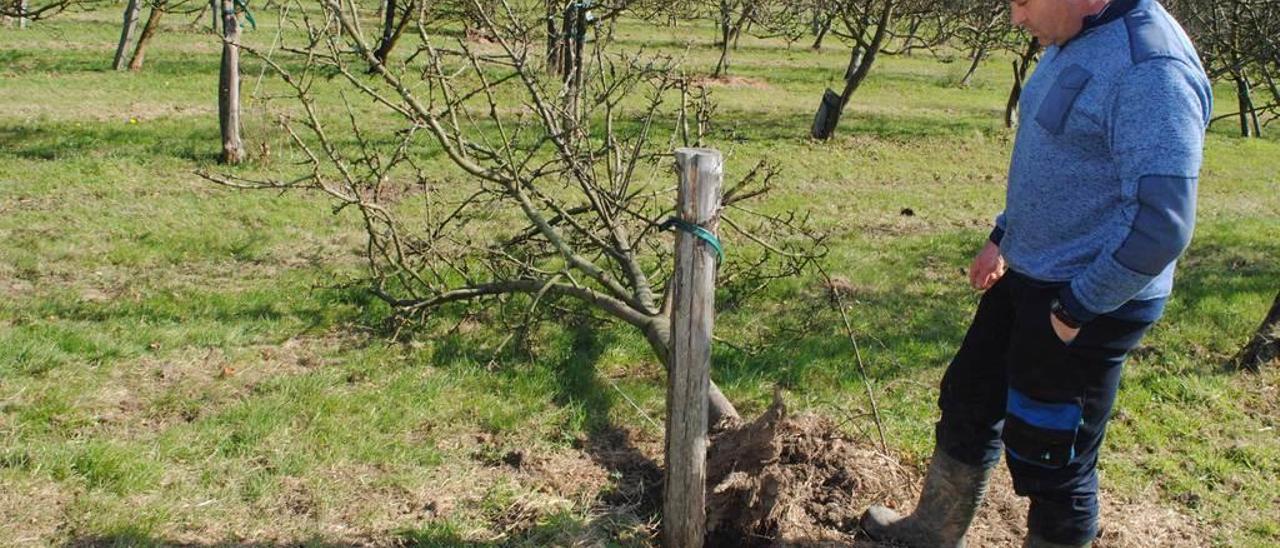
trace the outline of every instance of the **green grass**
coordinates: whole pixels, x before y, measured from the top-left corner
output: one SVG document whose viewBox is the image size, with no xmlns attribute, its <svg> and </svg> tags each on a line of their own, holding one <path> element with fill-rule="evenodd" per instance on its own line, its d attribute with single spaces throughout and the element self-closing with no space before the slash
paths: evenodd
<svg viewBox="0 0 1280 548">
<path fill-rule="evenodd" d="M 665 392 L 661 370 L 642 338 L 622 325 L 589 330 L 575 322 L 542 324 L 523 348 L 498 347 L 504 334 L 492 315 L 466 319 L 445 313 L 402 343 L 392 343 L 386 308 L 350 282 L 363 274 L 361 228 L 349 211 L 335 216 L 320 196 L 235 192 L 212 186 L 192 173 L 217 167 L 217 43 L 173 17 L 138 75 L 108 71 L 119 15 L 113 11 L 70 15 L 0 35 L 0 522 L 13 540 L 131 545 L 258 540 L 314 544 L 374 537 L 431 546 L 568 544 L 585 538 L 643 545 L 652 530 L 641 516 L 608 510 L 604 494 L 628 479 L 615 474 L 593 479 L 589 441 L 624 427 L 641 443 L 659 444 Z M 968 90 L 953 86 L 964 67 L 925 56 L 885 58 L 853 100 L 833 141 L 818 145 L 805 137 L 821 92 L 842 74 L 847 53 L 833 42 L 822 52 L 745 38 L 732 72 L 751 84 L 711 87 L 721 110 L 709 144 L 727 152 L 729 179 L 766 157 L 783 168 L 767 210 L 807 209 L 832 239 L 826 269 L 852 283 L 852 318 L 894 447 L 914 462 L 930 451 L 937 383 L 978 301 L 960 275 L 1001 204 L 1012 135 L 1001 123 L 1008 69 L 1004 58 L 987 63 Z M 1234 138 L 1229 120 L 1211 130 L 1201 188 L 1199 225 L 1167 314 L 1129 365 L 1101 465 L 1108 494 L 1154 500 L 1203 522 L 1218 545 L 1266 545 L 1280 542 L 1277 370 L 1245 376 L 1223 365 L 1251 333 L 1280 287 L 1280 141 Z M 763 298 L 721 311 L 714 377 L 746 414 L 761 411 L 779 384 L 799 409 L 833 415 L 853 434 L 871 432 L 863 386 L 839 317 L 828 305 L 817 275 L 773 285 Z M 618 28 L 621 47 L 647 47 L 682 56 L 691 71 L 709 71 L 716 59 L 710 27 L 654 28 L 628 22 Z M 271 115 L 288 103 L 248 100 L 246 130 L 252 160 L 238 174 L 287 173 L 294 159 Z M 513 450 L 562 467 L 516 469 L 502 463 Z M 265 47 L 275 33 L 273 17 L 263 13 L 248 42 Z M 423 152 L 443 180 L 460 177 L 436 153 Z M 246 91 L 253 91 L 261 64 L 245 59 Z M 282 90 L 268 77 L 262 95 Z"/>
</svg>

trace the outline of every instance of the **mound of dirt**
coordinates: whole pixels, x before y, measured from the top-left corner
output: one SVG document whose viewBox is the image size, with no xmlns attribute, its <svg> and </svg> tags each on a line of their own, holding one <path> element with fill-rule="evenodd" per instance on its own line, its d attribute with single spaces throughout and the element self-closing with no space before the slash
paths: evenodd
<svg viewBox="0 0 1280 548">
<path fill-rule="evenodd" d="M 870 504 L 881 504 L 908 512 L 919 493 L 920 473 L 865 442 L 848 438 L 830 419 L 810 415 L 788 416 L 782 402 L 777 401 L 754 422 L 726 428 L 713 436 L 708 456 L 708 546 L 782 547 L 787 546 L 840 546 L 873 547 L 881 545 L 859 536 L 858 519 Z M 1143 501 L 1116 503 L 1104 495 L 1103 526 L 1096 547 L 1148 546 L 1153 540 L 1162 546 L 1200 546 L 1207 541 L 1190 518 Z M 985 503 L 967 537 L 971 546 L 1020 546 L 1025 534 L 1026 500 L 1016 496 L 1004 466 L 998 467 Z"/>
<path fill-rule="evenodd" d="M 708 544 L 714 546 L 782 546 L 853 543 L 861 511 L 867 506 L 863 501 L 888 498 L 902 499 L 915 474 L 900 465 L 896 460 L 868 446 L 848 439 L 826 418 L 811 416 L 788 417 L 784 406 L 777 401 L 763 415 L 749 424 L 724 430 L 713 438 L 708 455 Z"/>
</svg>

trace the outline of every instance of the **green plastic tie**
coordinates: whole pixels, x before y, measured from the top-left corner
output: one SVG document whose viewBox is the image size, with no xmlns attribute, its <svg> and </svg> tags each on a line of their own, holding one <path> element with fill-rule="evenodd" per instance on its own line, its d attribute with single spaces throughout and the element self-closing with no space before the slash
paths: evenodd
<svg viewBox="0 0 1280 548">
<path fill-rule="evenodd" d="M 676 217 L 671 217 L 658 226 L 662 230 L 676 229 L 692 235 L 700 239 L 710 246 L 715 252 L 718 264 L 723 262 L 724 256 L 722 244 L 715 234 L 703 227 L 683 220 Z"/>
<path fill-rule="evenodd" d="M 255 18 L 249 8 L 246 0 L 235 0 L 235 5 L 239 7 L 244 12 L 246 20 L 249 22 L 253 30 L 257 30 Z"/>
</svg>

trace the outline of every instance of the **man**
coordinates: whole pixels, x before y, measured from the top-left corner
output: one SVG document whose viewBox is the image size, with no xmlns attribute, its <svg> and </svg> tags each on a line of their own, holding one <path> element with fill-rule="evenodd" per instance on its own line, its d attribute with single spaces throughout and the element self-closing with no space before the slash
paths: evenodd
<svg viewBox="0 0 1280 548">
<path fill-rule="evenodd" d="M 1154 0 L 1013 0 L 1012 19 L 1048 47 L 1021 97 L 1021 118 L 1011 162 L 1005 211 L 970 269 L 970 284 L 985 292 L 963 343 L 941 382 L 935 451 L 916 510 L 904 517 L 877 505 L 863 515 L 862 526 L 871 537 L 919 546 L 960 546 L 1003 449 L 1017 494 L 1030 497 L 1028 547 L 1089 546 L 1097 534 L 1098 453 L 1119 383 L 1122 362 L 1163 310 L 1171 289 L 1174 264 L 1191 239 L 1204 134 L 1212 107 L 1210 85 L 1195 50 L 1179 24 Z"/>
</svg>

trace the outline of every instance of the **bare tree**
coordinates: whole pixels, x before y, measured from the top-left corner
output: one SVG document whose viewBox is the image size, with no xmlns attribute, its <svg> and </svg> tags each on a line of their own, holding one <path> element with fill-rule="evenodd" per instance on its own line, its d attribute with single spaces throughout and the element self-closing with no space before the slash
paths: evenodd
<svg viewBox="0 0 1280 548">
<path fill-rule="evenodd" d="M 968 87 L 981 62 L 994 52 L 1005 50 L 1023 50 L 1022 46 L 1025 42 L 1012 26 L 1008 9 L 1008 2 L 1000 0 L 995 1 L 985 0 L 983 1 L 956 1 L 944 3 L 941 8 L 947 11 L 946 15 L 951 26 L 950 35 L 968 52 L 969 64 L 966 71 L 958 83 L 959 87 Z"/>
<path fill-rule="evenodd" d="M 1031 66 L 1035 61 L 1041 49 L 1036 38 L 1026 38 L 1020 54 L 1012 62 L 1013 81 L 1005 109 L 1005 124 L 1006 128 L 1012 128 L 1016 125 L 1019 105 L 1024 82 Z"/>
<path fill-rule="evenodd" d="M 20 28 L 25 28 L 29 22 L 49 18 L 68 10 L 87 10 L 106 5 L 108 0 L 0 0 L 0 18 L 7 18 L 16 19 Z"/>
<path fill-rule="evenodd" d="M 519 309 L 494 320 L 512 323 L 503 347 L 541 317 L 573 314 L 626 323 L 639 330 L 664 365 L 670 353 L 670 240 L 663 234 L 664 220 L 672 211 L 671 147 L 699 144 L 710 111 L 704 97 L 668 58 L 608 53 L 602 40 L 593 41 L 577 83 L 547 73 L 544 43 L 545 8 L 523 11 L 505 3 L 482 15 L 483 30 L 493 41 L 480 44 L 437 34 L 424 17 L 411 22 L 414 66 L 390 66 L 379 61 L 349 8 L 334 0 L 321 3 L 326 19 L 339 21 L 342 33 L 329 32 L 305 10 L 297 10 L 307 43 L 281 48 L 295 56 L 286 60 L 263 58 L 290 88 L 302 115 L 282 118 L 282 126 L 310 167 L 307 174 L 287 180 L 247 180 L 204 174 L 223 184 L 251 188 L 297 188 L 320 192 L 359 215 L 368 235 L 366 250 L 372 291 L 406 320 L 426 320 L 450 310 Z M 760 291 L 773 279 L 794 275 L 821 256 L 822 237 L 808 229 L 805 215 L 765 215 L 744 205 L 770 188 L 774 170 L 761 163 L 725 192 L 721 226 L 741 238 L 719 276 L 730 296 Z M 330 73 L 346 83 L 341 106 L 348 114 L 339 126 L 325 116 L 314 91 Z M 417 153 L 425 145 L 440 151 L 463 176 L 442 190 Z M 410 215 L 398 210 L 388 191 L 397 184 L 419 187 L 423 197 Z M 349 93 L 361 95 L 399 123 L 367 123 L 351 104 Z M 713 385 L 709 403 L 711 421 L 738 416 L 732 403 Z M 340 144 L 338 134 L 356 140 L 354 147 Z M 364 75 L 366 66 L 375 66 L 375 77 Z"/>
<path fill-rule="evenodd" d="M 813 137 L 825 140 L 833 134 L 843 109 L 866 78 L 880 53 L 892 35 L 891 28 L 895 23 L 901 0 L 846 0 L 832 3 L 844 27 L 844 32 L 835 32 L 838 36 L 852 42 L 850 57 L 845 73 L 843 91 L 838 94 L 828 88 L 825 94 L 811 133 Z"/>
<path fill-rule="evenodd" d="M 790 43 L 800 38 L 806 30 L 809 11 L 804 2 L 791 2 L 783 0 L 715 0 L 715 13 L 719 34 L 716 44 L 720 50 L 720 55 L 713 73 L 714 78 L 727 75 L 730 68 L 730 52 L 737 49 L 742 34 L 747 33 L 763 38 L 781 37 Z"/>
<path fill-rule="evenodd" d="M 1280 0 L 1171 0 L 1168 6 L 1183 23 L 1197 44 L 1210 79 L 1230 81 L 1236 89 L 1237 112 L 1214 118 L 1214 122 L 1232 118 L 1238 118 L 1241 135 L 1245 137 L 1260 136 L 1266 123 L 1280 116 L 1280 91 L 1276 86 L 1277 68 L 1275 36 L 1280 32 Z M 1271 96 L 1270 100 L 1259 104 L 1255 99 L 1258 85 Z"/>
</svg>

